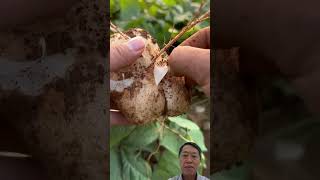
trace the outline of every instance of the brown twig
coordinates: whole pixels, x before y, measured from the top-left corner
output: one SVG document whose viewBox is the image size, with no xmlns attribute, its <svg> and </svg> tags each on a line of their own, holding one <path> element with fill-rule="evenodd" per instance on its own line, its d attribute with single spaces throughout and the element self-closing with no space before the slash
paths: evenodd
<svg viewBox="0 0 320 180">
<path fill-rule="evenodd" d="M 194 15 L 194 16 L 193 20 L 188 23 L 190 23 L 191 22 L 198 17 L 199 17 L 199 16 L 201 13 L 202 9 L 205 5 L 207 2 L 206 0 L 202 0 L 198 9 Z"/>
<path fill-rule="evenodd" d="M 125 34 L 121 31 L 120 32 L 119 28 L 110 21 L 110 26 L 111 28 L 110 29 L 115 32 L 117 32 L 125 38 L 128 39 L 130 39 L 130 37 Z"/>
<path fill-rule="evenodd" d="M 164 52 L 174 43 L 186 32 L 192 28 L 197 24 L 204 21 L 205 20 L 209 19 L 210 17 L 210 11 L 207 11 L 207 12 L 198 18 L 196 18 L 189 22 L 188 25 L 183 28 L 174 38 L 170 40 L 168 44 L 160 50 L 160 51 L 153 59 L 154 62 L 158 57 L 160 57 L 163 52 Z"/>
</svg>

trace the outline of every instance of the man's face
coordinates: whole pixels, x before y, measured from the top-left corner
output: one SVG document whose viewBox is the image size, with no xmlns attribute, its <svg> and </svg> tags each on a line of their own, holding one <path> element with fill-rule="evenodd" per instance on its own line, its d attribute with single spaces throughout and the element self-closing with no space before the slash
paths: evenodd
<svg viewBox="0 0 320 180">
<path fill-rule="evenodd" d="M 195 175 L 197 171 L 197 169 L 200 163 L 200 159 L 199 154 L 197 149 L 190 145 L 185 145 L 187 146 L 184 146 L 181 152 L 180 159 L 180 165 L 182 172 L 183 175 Z"/>
</svg>

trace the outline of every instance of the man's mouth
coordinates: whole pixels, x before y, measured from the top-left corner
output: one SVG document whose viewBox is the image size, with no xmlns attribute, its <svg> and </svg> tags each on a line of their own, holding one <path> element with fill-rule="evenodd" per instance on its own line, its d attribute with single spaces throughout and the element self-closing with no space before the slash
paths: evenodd
<svg viewBox="0 0 320 180">
<path fill-rule="evenodd" d="M 184 166 L 184 168 L 191 169 L 193 169 L 193 166 Z"/>
</svg>

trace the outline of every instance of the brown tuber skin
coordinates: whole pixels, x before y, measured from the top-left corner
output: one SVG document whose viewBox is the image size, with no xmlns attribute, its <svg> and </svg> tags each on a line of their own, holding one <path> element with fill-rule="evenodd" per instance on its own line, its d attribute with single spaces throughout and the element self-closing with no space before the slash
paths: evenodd
<svg viewBox="0 0 320 180">
<path fill-rule="evenodd" d="M 190 94 L 185 85 L 184 77 L 175 77 L 167 73 L 158 86 L 156 84 L 154 79 L 153 70 L 156 63 L 152 60 L 160 51 L 159 46 L 149 33 L 141 29 L 135 28 L 124 33 L 132 38 L 138 36 L 140 36 L 144 38 L 146 42 L 146 46 L 142 56 L 136 62 L 129 66 L 124 68 L 117 72 L 111 72 L 110 78 L 111 96 L 111 100 L 128 120 L 129 122 L 137 124 L 143 124 L 151 122 L 161 117 L 172 116 L 176 116 L 186 112 L 188 110 L 190 103 Z M 112 34 L 110 40 L 111 46 L 127 42 L 129 40 L 118 33 Z M 157 62 L 167 62 L 167 54 L 165 53 L 157 59 Z"/>
</svg>

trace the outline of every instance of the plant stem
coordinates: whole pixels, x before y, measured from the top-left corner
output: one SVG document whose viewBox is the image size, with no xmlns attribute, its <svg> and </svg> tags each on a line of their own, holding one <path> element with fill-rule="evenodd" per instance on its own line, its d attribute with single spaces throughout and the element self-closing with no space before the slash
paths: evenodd
<svg viewBox="0 0 320 180">
<path fill-rule="evenodd" d="M 117 32 L 125 38 L 128 39 L 130 39 L 130 37 L 125 34 L 121 31 L 120 32 L 119 28 L 110 21 L 110 24 L 111 28 L 110 28 L 113 32 Z"/>
<path fill-rule="evenodd" d="M 188 25 L 183 28 L 174 38 L 170 40 L 168 44 L 166 44 L 166 46 L 162 48 L 158 54 L 153 58 L 153 62 L 154 61 L 159 57 L 160 57 L 163 52 L 164 52 L 174 43 L 186 32 L 192 28 L 197 24 L 204 21 L 205 20 L 209 18 L 210 18 L 210 11 L 207 11 L 207 12 L 198 18 L 193 19 L 192 21 L 188 23 Z"/>
<path fill-rule="evenodd" d="M 154 155 L 159 151 L 160 147 L 160 141 L 157 146 L 156 150 L 149 154 L 149 155 L 147 159 L 148 163 L 150 164 L 151 157 Z"/>
<path fill-rule="evenodd" d="M 184 137 L 178 132 L 165 125 L 164 127 L 171 131 L 172 132 L 177 135 L 182 139 L 186 141 L 191 141 L 189 140 Z"/>
</svg>

